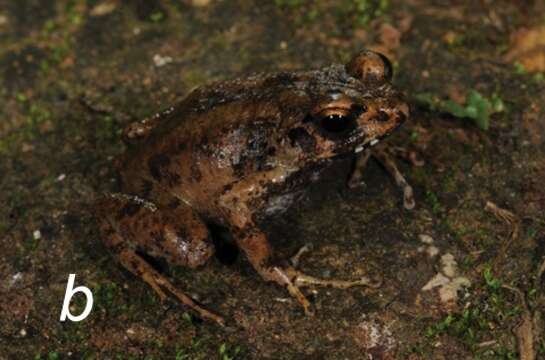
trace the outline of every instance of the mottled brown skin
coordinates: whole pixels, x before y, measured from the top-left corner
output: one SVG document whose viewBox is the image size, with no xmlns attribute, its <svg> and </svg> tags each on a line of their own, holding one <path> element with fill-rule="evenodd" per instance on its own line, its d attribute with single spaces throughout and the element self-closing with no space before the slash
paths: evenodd
<svg viewBox="0 0 545 360">
<path fill-rule="evenodd" d="M 121 263 L 129 270 L 149 283 L 163 299 L 165 288 L 204 317 L 223 323 L 220 317 L 207 311 L 176 289 L 147 263 L 140 253 L 162 258 L 174 264 L 193 268 L 202 264 L 214 253 L 206 223 L 213 223 L 227 227 L 254 268 L 264 279 L 284 286 L 309 311 L 309 303 L 298 288 L 307 285 L 322 285 L 344 287 L 367 284 L 365 280 L 348 281 L 322 280 L 313 278 L 274 258 L 272 249 L 265 235 L 256 224 L 257 220 L 286 209 L 330 161 L 339 155 L 360 151 L 388 135 L 408 118 L 408 108 L 401 95 L 390 86 L 391 67 L 385 56 L 369 51 L 362 51 L 346 65 L 332 65 L 318 70 L 259 75 L 196 89 L 175 107 L 153 117 L 131 125 L 124 132 L 123 137 L 128 146 L 126 153 L 117 162 L 123 193 L 109 195 L 100 200 L 97 209 L 104 241 Z"/>
</svg>

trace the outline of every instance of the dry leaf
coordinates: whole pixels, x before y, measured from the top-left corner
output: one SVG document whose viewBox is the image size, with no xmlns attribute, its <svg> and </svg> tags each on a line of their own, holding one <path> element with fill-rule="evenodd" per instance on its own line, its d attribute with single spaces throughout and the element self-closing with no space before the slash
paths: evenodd
<svg viewBox="0 0 545 360">
<path fill-rule="evenodd" d="M 505 56 L 505 60 L 511 62 L 520 62 L 528 71 L 533 72 L 545 71 L 545 24 L 537 27 L 528 29 L 524 28 L 517 30 L 511 37 L 510 50 Z"/>
</svg>

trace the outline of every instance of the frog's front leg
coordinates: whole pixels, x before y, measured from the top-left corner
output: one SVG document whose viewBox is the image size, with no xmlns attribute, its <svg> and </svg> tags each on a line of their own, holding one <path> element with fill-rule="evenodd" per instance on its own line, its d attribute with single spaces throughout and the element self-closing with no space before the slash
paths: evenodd
<svg viewBox="0 0 545 360">
<path fill-rule="evenodd" d="M 356 158 L 354 168 L 348 182 L 349 187 L 353 188 L 362 183 L 363 172 L 370 157 L 371 156 L 375 157 L 384 167 L 387 171 L 394 179 L 396 183 L 403 191 L 403 203 L 405 209 L 410 210 L 414 208 L 415 204 L 412 187 L 406 180 L 397 167 L 394 160 L 392 158 L 382 147 L 377 147 L 372 149 L 367 149 Z"/>
<path fill-rule="evenodd" d="M 261 185 L 272 178 L 283 179 L 283 175 L 276 177 L 274 172 L 279 170 L 272 170 L 272 172 L 264 173 L 259 173 L 254 176 L 242 180 L 229 187 L 229 190 L 220 197 L 219 204 L 231 225 L 231 229 L 238 246 L 244 251 L 249 261 L 262 278 L 286 287 L 289 292 L 303 307 L 306 314 L 311 314 L 310 304 L 299 288 L 307 286 L 324 286 L 344 289 L 355 286 L 375 286 L 367 277 L 351 281 L 315 278 L 298 270 L 284 261 L 280 261 L 274 257 L 272 248 L 265 234 L 254 222 L 249 204 L 261 201 L 262 196 L 266 190 L 266 185 Z"/>
<path fill-rule="evenodd" d="M 299 288 L 310 286 L 319 286 L 345 289 L 356 286 L 364 286 L 377 287 L 379 284 L 372 282 L 369 278 L 365 277 L 355 280 L 320 279 L 306 274 L 295 267 L 278 260 L 274 258 L 272 249 L 265 235 L 254 223 L 248 224 L 243 228 L 237 228 L 234 233 L 239 247 L 244 251 L 249 261 L 264 280 L 273 282 L 286 287 L 291 296 L 295 298 L 304 309 L 306 314 L 312 314 L 309 302 Z"/>
<path fill-rule="evenodd" d="M 114 256 L 125 268 L 148 283 L 163 301 L 166 297 L 165 290 L 173 295 L 182 303 L 196 312 L 203 318 L 209 319 L 223 325 L 224 321 L 221 317 L 203 308 L 187 295 L 173 286 L 171 282 L 151 266 L 140 253 L 145 253 L 153 257 L 163 258 L 169 263 L 194 268 L 204 263 L 213 253 L 213 247 L 209 239 L 209 234 L 205 225 L 189 207 L 183 204 L 174 202 L 167 208 L 159 208 L 153 204 L 137 197 L 121 194 L 108 194 L 97 202 L 97 216 L 103 240 Z"/>
</svg>

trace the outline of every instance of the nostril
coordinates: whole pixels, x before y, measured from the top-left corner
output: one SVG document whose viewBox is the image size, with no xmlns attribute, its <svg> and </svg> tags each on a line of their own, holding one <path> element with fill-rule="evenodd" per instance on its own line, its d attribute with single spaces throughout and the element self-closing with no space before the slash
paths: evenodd
<svg viewBox="0 0 545 360">
<path fill-rule="evenodd" d="M 357 118 L 367 111 L 367 107 L 364 105 L 359 104 L 355 104 L 351 106 L 351 115 L 356 118 Z"/>
<path fill-rule="evenodd" d="M 409 117 L 409 111 L 410 113 L 409 106 L 405 103 L 398 106 L 399 112 L 400 112 L 402 117 L 405 119 Z"/>
<path fill-rule="evenodd" d="M 377 121 L 382 122 L 387 122 L 390 118 L 390 116 L 384 111 L 382 110 L 378 112 L 377 117 L 376 116 Z"/>
</svg>

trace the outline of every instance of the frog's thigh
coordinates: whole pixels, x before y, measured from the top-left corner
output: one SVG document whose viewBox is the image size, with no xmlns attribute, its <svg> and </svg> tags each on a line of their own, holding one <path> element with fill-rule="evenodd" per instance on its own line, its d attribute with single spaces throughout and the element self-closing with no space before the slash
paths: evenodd
<svg viewBox="0 0 545 360">
<path fill-rule="evenodd" d="M 101 218 L 101 227 L 107 231 L 114 232 L 120 237 L 103 236 L 105 242 L 116 254 L 127 247 L 139 250 L 153 257 L 162 258 L 171 264 L 194 268 L 204 263 L 213 253 L 214 249 L 206 226 L 188 205 L 180 203 L 175 203 L 170 206 L 158 208 L 137 198 L 115 194 L 105 198 L 100 206 L 103 210 Z"/>
</svg>

